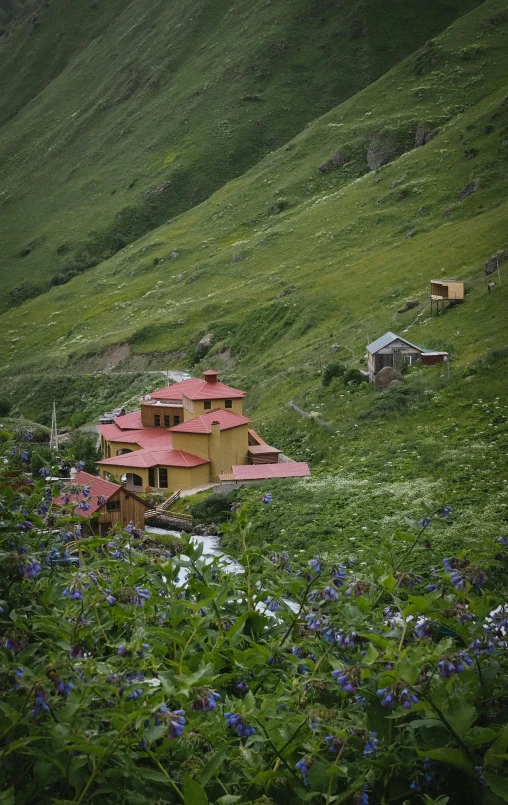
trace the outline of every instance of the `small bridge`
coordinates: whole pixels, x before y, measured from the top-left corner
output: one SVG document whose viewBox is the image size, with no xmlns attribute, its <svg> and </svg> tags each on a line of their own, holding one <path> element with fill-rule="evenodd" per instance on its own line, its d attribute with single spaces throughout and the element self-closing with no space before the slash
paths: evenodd
<svg viewBox="0 0 508 805">
<path fill-rule="evenodd" d="M 163 519 L 171 522 L 171 526 L 183 530 L 189 530 L 192 526 L 192 516 L 185 514 L 172 512 L 170 508 L 180 497 L 180 491 L 176 491 L 160 505 L 145 512 L 145 520 Z"/>
</svg>

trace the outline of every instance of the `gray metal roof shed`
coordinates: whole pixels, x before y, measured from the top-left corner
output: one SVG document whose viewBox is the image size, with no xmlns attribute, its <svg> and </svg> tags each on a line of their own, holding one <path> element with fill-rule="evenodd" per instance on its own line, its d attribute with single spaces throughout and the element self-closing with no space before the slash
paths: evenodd
<svg viewBox="0 0 508 805">
<path fill-rule="evenodd" d="M 366 348 L 369 353 L 374 354 L 396 340 L 402 341 L 408 345 L 420 351 L 424 351 L 421 348 L 398 335 L 390 331 L 379 338 L 370 344 Z"/>
</svg>

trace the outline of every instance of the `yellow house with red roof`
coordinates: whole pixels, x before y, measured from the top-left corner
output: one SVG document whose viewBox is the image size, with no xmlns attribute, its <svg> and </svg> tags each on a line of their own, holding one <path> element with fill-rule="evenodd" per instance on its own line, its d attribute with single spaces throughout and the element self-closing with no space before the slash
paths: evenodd
<svg viewBox="0 0 508 805">
<path fill-rule="evenodd" d="M 187 490 L 218 482 L 221 476 L 232 472 L 232 468 L 250 464 L 277 463 L 281 452 L 267 445 L 249 426 L 251 420 L 243 415 L 243 402 L 246 392 L 231 387 L 219 381 L 217 371 L 205 371 L 202 379 L 191 378 L 153 392 L 140 400 L 140 410 L 116 418 L 114 424 L 99 425 L 103 458 L 98 464 L 102 478 L 124 478 L 125 487 L 133 491 L 152 489 L 163 491 Z M 280 467 L 278 477 L 285 477 L 284 468 Z"/>
</svg>

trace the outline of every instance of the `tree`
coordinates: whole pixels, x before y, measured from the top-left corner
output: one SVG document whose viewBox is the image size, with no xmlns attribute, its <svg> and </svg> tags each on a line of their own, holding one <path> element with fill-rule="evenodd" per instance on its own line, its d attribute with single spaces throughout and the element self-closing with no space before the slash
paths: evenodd
<svg viewBox="0 0 508 805">
<path fill-rule="evenodd" d="M 101 451 L 97 444 L 97 435 L 77 430 L 72 433 L 69 445 L 69 452 L 72 458 L 78 461 L 84 462 L 84 470 L 96 475 L 96 464 L 101 458 Z"/>
</svg>

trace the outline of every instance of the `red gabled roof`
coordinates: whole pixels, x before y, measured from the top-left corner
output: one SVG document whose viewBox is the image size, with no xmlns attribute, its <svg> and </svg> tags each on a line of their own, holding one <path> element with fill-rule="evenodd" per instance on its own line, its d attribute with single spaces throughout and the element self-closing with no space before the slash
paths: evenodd
<svg viewBox="0 0 508 805">
<path fill-rule="evenodd" d="M 73 510 L 73 513 L 85 517 L 89 517 L 105 504 L 106 501 L 122 487 L 117 484 L 108 481 L 83 471 L 78 473 L 71 483 L 67 488 L 67 494 L 65 491 L 55 498 L 52 502 L 58 507 L 65 505 L 65 498 L 67 498 L 72 502 L 79 503 L 85 500 L 90 506 L 87 510 L 82 510 L 77 508 Z M 90 493 L 87 497 L 81 492 L 69 492 L 71 486 L 78 486 L 89 487 Z M 98 502 L 98 498 L 104 498 L 104 502 Z"/>
<path fill-rule="evenodd" d="M 148 448 L 136 451 L 126 454 L 102 460 L 96 463 L 102 466 L 112 466 L 140 468 L 146 468 L 158 466 L 193 467 L 208 463 L 209 460 L 180 450 L 164 449 L 160 450 Z"/>
<path fill-rule="evenodd" d="M 192 378 L 155 391 L 150 394 L 151 399 L 182 400 L 183 396 L 193 400 L 243 398 L 246 392 L 226 385 L 220 382 L 215 380 L 215 373 L 205 373 L 205 379 Z"/>
<path fill-rule="evenodd" d="M 178 433 L 188 433 L 211 434 L 211 423 L 219 422 L 221 431 L 247 424 L 251 421 L 248 417 L 223 409 L 215 409 L 171 428 L 170 431 Z"/>
<path fill-rule="evenodd" d="M 233 465 L 232 471 L 235 481 L 248 480 L 276 479 L 280 478 L 299 477 L 303 477 L 310 476 L 310 471 L 307 462 L 283 462 L 285 463 L 253 465 Z"/>
</svg>

